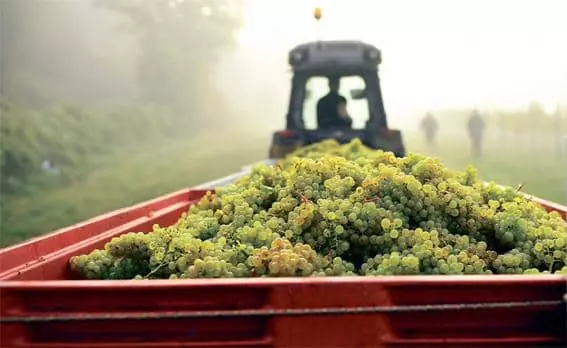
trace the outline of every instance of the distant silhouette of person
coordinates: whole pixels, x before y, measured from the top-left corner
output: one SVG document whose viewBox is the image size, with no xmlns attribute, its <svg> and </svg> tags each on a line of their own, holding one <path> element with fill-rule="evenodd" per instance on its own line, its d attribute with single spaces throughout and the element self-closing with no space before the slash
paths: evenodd
<svg viewBox="0 0 567 348">
<path fill-rule="evenodd" d="M 424 131 L 425 135 L 426 143 L 427 147 L 431 149 L 435 147 L 435 140 L 438 129 L 438 123 L 433 114 L 427 113 L 425 117 L 421 120 L 420 128 Z"/>
<path fill-rule="evenodd" d="M 331 76 L 329 78 L 329 93 L 320 99 L 317 104 L 317 121 L 319 129 L 346 128 L 351 128 L 352 124 L 352 120 L 346 110 L 347 101 L 345 97 L 341 96 L 338 92 L 340 87 L 340 81 L 338 77 Z"/>
<path fill-rule="evenodd" d="M 473 158 L 477 159 L 481 157 L 482 153 L 482 141 L 485 125 L 484 121 L 480 115 L 477 110 L 474 110 L 468 120 L 467 126 L 469 134 L 471 141 L 471 149 Z"/>
</svg>

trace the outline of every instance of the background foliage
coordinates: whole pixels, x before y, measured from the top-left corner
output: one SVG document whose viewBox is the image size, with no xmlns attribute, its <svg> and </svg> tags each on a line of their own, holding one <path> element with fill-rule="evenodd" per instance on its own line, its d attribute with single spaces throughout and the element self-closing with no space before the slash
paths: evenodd
<svg viewBox="0 0 567 348">
<path fill-rule="evenodd" d="M 215 58 L 231 49 L 235 32 L 240 26 L 238 1 L 228 8 L 225 1 L 209 0 L 200 1 L 122 0 L 68 1 L 45 1 L 21 0 L 1 2 L 2 18 L 0 32 L 2 45 L 3 79 L 1 169 L 1 188 L 4 195 L 32 190 L 32 181 L 46 183 L 44 179 L 36 180 L 42 174 L 41 165 L 44 160 L 52 162 L 61 173 L 57 180 L 60 184 L 72 181 L 79 167 L 92 156 L 124 147 L 158 142 L 165 137 L 177 136 L 190 137 L 219 121 L 227 111 L 215 90 L 212 80 Z"/>
</svg>

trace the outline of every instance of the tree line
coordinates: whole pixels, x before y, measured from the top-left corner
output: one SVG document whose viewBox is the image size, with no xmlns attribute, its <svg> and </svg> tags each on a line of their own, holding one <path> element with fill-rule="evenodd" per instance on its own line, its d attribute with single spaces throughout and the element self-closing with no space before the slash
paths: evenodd
<svg viewBox="0 0 567 348">
<path fill-rule="evenodd" d="M 188 1 L 136 0 L 101 0 L 65 2 L 19 0 L 0 2 L 2 17 L 0 33 L 3 70 L 2 111 L 0 165 L 2 192 L 20 192 L 35 178 L 45 174 L 46 168 L 57 168 L 58 177 L 72 180 L 74 170 L 92 155 L 112 151 L 122 146 L 134 145 L 172 136 L 190 136 L 217 120 L 214 116 L 226 111 L 216 93 L 211 78 L 217 57 L 231 49 L 234 33 L 241 25 L 240 15 L 241 1 L 228 2 L 218 0 Z"/>
</svg>

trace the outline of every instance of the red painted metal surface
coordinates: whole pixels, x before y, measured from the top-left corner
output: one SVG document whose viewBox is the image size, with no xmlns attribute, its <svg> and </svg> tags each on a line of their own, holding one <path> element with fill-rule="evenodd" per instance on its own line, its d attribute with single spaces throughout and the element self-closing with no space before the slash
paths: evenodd
<svg viewBox="0 0 567 348">
<path fill-rule="evenodd" d="M 539 198 L 533 196 L 525 195 L 533 201 L 539 204 L 543 207 L 549 212 L 555 211 L 559 213 L 563 218 L 563 219 L 567 221 L 567 207 L 562 205 Z"/>
<path fill-rule="evenodd" d="M 2 347 L 24 346 L 29 347 L 133 347 L 135 343 L 146 342 L 141 347 L 310 347 L 449 346 L 453 347 L 560 346 L 565 344 L 565 308 L 540 306 L 532 308 L 434 311 L 426 312 L 315 314 L 291 316 L 278 315 L 229 317 L 215 316 L 204 318 L 162 318 L 47 322 L 2 324 Z M 39 317 L 47 315 L 137 314 L 144 312 L 165 316 L 173 311 L 179 313 L 208 312 L 223 310 L 251 310 L 345 308 L 376 306 L 383 308 L 405 305 L 472 303 L 482 302 L 556 300 L 565 293 L 565 279 L 560 277 L 486 276 L 459 276 L 453 277 L 417 276 L 411 277 L 319 278 L 307 279 L 245 279 L 158 281 L 143 281 L 9 282 L 2 284 L 2 303 L 0 309 L 3 318 L 26 315 Z"/>
<path fill-rule="evenodd" d="M 186 189 L 126 208 L 117 210 L 85 221 L 80 223 L 28 241 L 0 250 L 0 280 L 9 279 L 64 279 L 62 271 L 66 267 L 52 266 L 51 262 L 62 255 L 76 255 L 79 250 L 90 251 L 90 247 L 98 248 L 102 246 L 113 237 L 132 231 L 148 232 L 155 223 L 166 225 L 174 223 L 191 204 L 197 201 L 205 194 L 207 190 L 197 190 Z M 28 277 L 29 272 L 37 275 Z"/>
<path fill-rule="evenodd" d="M 0 251 L 0 313 L 3 321 L 0 330 L 0 347 L 76 348 L 143 347 L 343 347 L 417 346 L 422 347 L 449 346 L 453 347 L 566 346 L 566 307 L 560 303 L 567 287 L 567 276 L 399 276 L 385 277 L 259 279 L 187 280 L 166 281 L 73 281 L 67 267 L 69 258 L 104 246 L 111 238 L 130 231 L 150 231 L 153 224 L 167 225 L 173 222 L 206 192 L 184 190 L 136 206 L 111 213 L 10 248 Z M 538 302 L 527 307 L 470 309 L 461 305 L 475 303 L 514 302 L 519 301 L 556 301 L 552 304 Z M 433 304 L 459 304 L 458 308 L 429 310 L 408 308 Z M 225 310 L 270 311 L 261 313 L 227 314 Z M 94 315 L 122 315 L 122 318 L 105 319 L 88 317 Z M 379 308 L 373 312 L 357 312 L 358 307 Z M 560 210 L 565 217 L 567 207 L 547 206 L 551 210 Z M 324 313 L 330 308 L 344 308 L 347 312 Z M 27 322 L 5 322 L 16 318 L 27 318 Z M 301 309 L 301 315 L 280 312 Z"/>
</svg>

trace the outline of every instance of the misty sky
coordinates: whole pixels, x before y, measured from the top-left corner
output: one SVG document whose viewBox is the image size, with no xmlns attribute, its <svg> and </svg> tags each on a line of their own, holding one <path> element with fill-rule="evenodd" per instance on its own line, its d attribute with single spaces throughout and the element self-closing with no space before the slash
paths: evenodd
<svg viewBox="0 0 567 348">
<path fill-rule="evenodd" d="M 247 65 L 244 69 L 225 75 L 237 80 L 246 77 L 242 91 L 250 91 L 250 100 L 269 93 L 280 109 L 286 106 L 289 84 L 289 76 L 286 52 L 295 44 L 312 39 L 360 39 L 376 45 L 384 52 L 381 73 L 387 111 L 401 113 L 432 108 L 475 107 L 524 107 L 532 100 L 539 100 L 551 112 L 558 102 L 567 103 L 567 47 L 565 39 L 567 35 L 567 0 L 497 0 L 399 0 L 393 1 L 371 0 L 246 0 L 245 26 L 238 35 L 239 48 L 236 54 L 225 59 L 226 69 Z M 312 16 L 313 8 L 318 5 L 323 8 L 323 20 L 317 26 Z M 269 90 L 257 88 L 266 84 L 270 85 Z"/>
<path fill-rule="evenodd" d="M 290 90 L 290 72 L 287 63 L 287 53 L 295 44 L 318 39 L 359 39 L 374 44 L 383 51 L 383 63 L 380 71 L 386 109 L 392 125 L 411 124 L 427 110 L 454 108 L 523 108 L 533 100 L 542 102 L 548 111 L 553 111 L 558 103 L 567 105 L 567 0 L 283 0 L 244 0 L 244 26 L 236 35 L 238 43 L 235 49 L 222 55 L 218 66 L 213 67 L 220 97 L 234 112 L 223 117 L 247 118 L 273 128 L 283 126 Z M 94 99 L 93 95 L 100 95 L 99 99 L 130 100 L 136 93 L 137 52 L 133 38 L 115 28 L 126 21 L 119 14 L 90 5 L 94 0 L 39 0 L 44 3 L 74 4 L 73 23 L 59 23 L 56 17 L 34 19 L 33 13 L 28 13 L 27 21 L 48 21 L 54 31 L 31 37 L 22 46 L 37 47 L 37 51 L 46 51 L 31 62 L 42 61 L 27 73 L 34 76 L 37 70 L 46 70 L 51 77 L 41 86 L 47 86 L 56 98 L 78 102 Z M 318 25 L 312 17 L 315 6 L 322 6 L 323 18 Z M 61 39 L 67 37 L 82 37 L 80 47 Z M 55 43 L 66 44 L 65 50 L 50 50 Z M 70 50 L 77 50 L 74 54 L 59 55 Z M 173 2 L 201 0 L 168 0 Z"/>
</svg>

